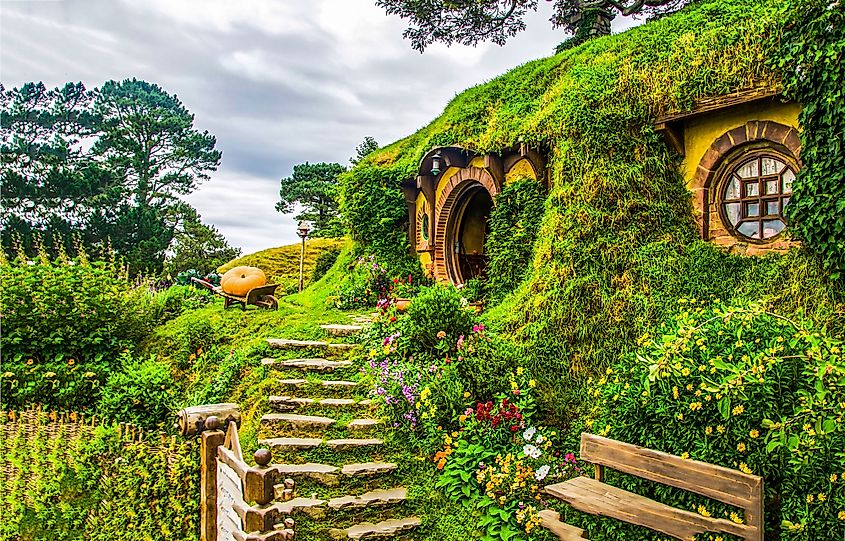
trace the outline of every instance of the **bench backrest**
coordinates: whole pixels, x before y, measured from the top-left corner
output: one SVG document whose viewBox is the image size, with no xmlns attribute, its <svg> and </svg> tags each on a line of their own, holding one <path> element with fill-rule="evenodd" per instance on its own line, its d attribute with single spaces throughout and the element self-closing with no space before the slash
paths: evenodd
<svg viewBox="0 0 845 541">
<path fill-rule="evenodd" d="M 581 459 L 599 466 L 604 466 L 625 473 L 666 485 L 682 489 L 743 509 L 745 513 L 745 524 L 762 528 L 763 508 L 763 481 L 761 477 L 701 461 L 683 459 L 677 456 L 591 434 L 584 432 L 581 439 Z M 597 477 L 601 469 L 597 467 Z"/>
</svg>

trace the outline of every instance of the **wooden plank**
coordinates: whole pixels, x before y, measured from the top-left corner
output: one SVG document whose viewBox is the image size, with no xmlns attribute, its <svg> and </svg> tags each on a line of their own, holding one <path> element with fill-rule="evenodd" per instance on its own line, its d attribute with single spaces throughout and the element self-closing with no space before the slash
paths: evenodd
<svg viewBox="0 0 845 541">
<path fill-rule="evenodd" d="M 560 514 L 550 509 L 545 509 L 538 513 L 541 526 L 547 529 L 553 534 L 557 536 L 560 541 L 577 541 L 585 539 L 584 534 L 584 530 L 566 523 L 560 521 Z"/>
<path fill-rule="evenodd" d="M 702 98 L 696 101 L 694 105 L 690 110 L 671 113 L 659 116 L 656 121 L 659 123 L 668 123 L 691 118 L 730 107 L 760 100 L 774 98 L 782 93 L 782 89 L 778 86 L 763 86 L 739 90 L 729 94 Z"/>
<path fill-rule="evenodd" d="M 224 447 L 231 450 L 236 458 L 241 461 L 243 461 L 243 457 L 237 428 L 237 424 L 233 421 L 231 421 L 228 426 Z"/>
<path fill-rule="evenodd" d="M 201 494 L 200 498 L 201 504 L 201 518 L 200 541 L 217 541 L 217 450 L 223 443 L 225 437 L 223 432 L 218 430 L 210 430 L 202 433 L 201 440 Z"/>
<path fill-rule="evenodd" d="M 703 516 L 699 514 L 675 508 L 597 481 L 587 477 L 578 477 L 562 483 L 546 486 L 545 492 L 566 502 L 576 509 L 587 513 L 609 517 L 629 523 L 649 528 L 685 541 L 692 540 L 695 535 L 707 532 L 727 533 L 751 540 L 756 538 L 755 529 L 743 524 L 738 524 L 728 520 Z"/>
<path fill-rule="evenodd" d="M 241 479 L 235 471 L 221 460 L 217 459 L 217 541 L 235 541 L 235 533 L 244 531 L 242 519 L 236 508 L 244 506 L 243 499 L 243 488 Z"/>
<path fill-rule="evenodd" d="M 762 478 L 735 470 L 699 461 L 682 459 L 674 455 L 582 432 L 581 451 L 581 459 L 639 477 L 699 494 L 747 510 L 757 509 L 762 497 Z"/>
<path fill-rule="evenodd" d="M 234 470 L 242 481 L 244 481 L 250 468 L 246 463 L 236 457 L 233 451 L 222 446 L 217 449 L 217 455 L 218 459 Z"/>
</svg>

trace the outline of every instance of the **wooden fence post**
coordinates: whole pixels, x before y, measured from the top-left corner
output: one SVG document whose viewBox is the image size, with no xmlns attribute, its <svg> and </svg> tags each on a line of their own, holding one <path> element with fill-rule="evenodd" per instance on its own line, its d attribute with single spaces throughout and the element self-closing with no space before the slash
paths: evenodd
<svg viewBox="0 0 845 541">
<path fill-rule="evenodd" d="M 201 524 L 200 541 L 217 541 L 217 450 L 225 441 L 225 432 L 218 430 L 219 422 L 216 417 L 211 417 L 206 420 L 206 429 L 201 435 Z"/>
</svg>

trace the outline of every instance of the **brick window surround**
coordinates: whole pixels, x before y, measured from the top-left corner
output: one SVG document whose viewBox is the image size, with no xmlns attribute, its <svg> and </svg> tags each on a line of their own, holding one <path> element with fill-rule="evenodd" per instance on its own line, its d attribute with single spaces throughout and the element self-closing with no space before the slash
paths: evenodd
<svg viewBox="0 0 845 541">
<path fill-rule="evenodd" d="M 722 197 L 725 182 L 731 170 L 750 156 L 769 153 L 788 164 L 795 172 L 801 168 L 799 134 L 795 128 L 772 121 L 750 121 L 725 133 L 714 141 L 699 163 L 691 186 L 695 213 L 702 238 L 726 247 L 741 245 L 751 254 L 788 249 L 794 243 L 782 235 L 758 241 L 738 237 L 730 225 L 723 222 Z"/>
</svg>

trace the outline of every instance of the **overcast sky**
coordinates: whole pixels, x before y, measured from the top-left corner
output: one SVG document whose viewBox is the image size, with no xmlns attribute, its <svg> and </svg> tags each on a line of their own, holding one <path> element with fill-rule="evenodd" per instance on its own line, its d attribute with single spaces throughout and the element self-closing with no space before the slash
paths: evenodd
<svg viewBox="0 0 845 541">
<path fill-rule="evenodd" d="M 91 89 L 107 80 L 135 77 L 157 83 L 180 98 L 196 118 L 196 127 L 213 133 L 223 154 L 220 169 L 188 199 L 204 217 L 245 253 L 297 241 L 293 219 L 275 212 L 280 178 L 290 175 L 294 163 L 328 161 L 346 164 L 363 138 L 372 135 L 382 146 L 413 132 L 437 116 L 455 94 L 532 59 L 548 56 L 565 36 L 549 27 L 550 6 L 545 1 L 527 20 L 528 30 L 501 47 L 485 43 L 475 48 L 434 46 L 419 55 L 402 36 L 403 20 L 388 16 L 370 0 L 0 0 L 0 80 L 8 88 L 39 80 L 52 87 L 81 80 Z M 617 30 L 632 21 L 616 20 Z"/>
</svg>

